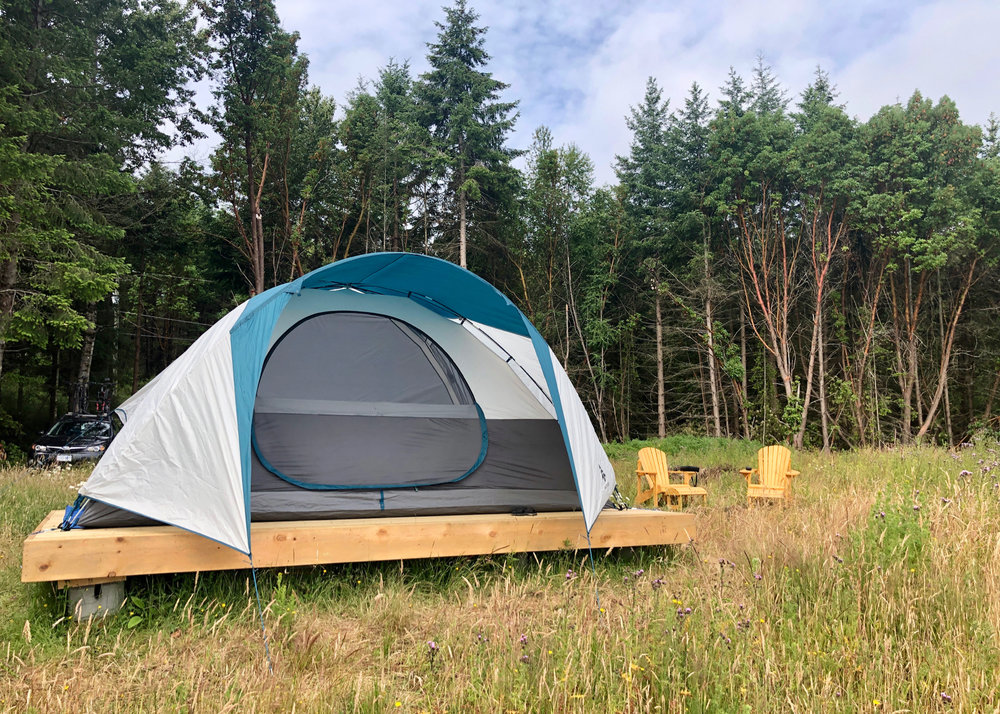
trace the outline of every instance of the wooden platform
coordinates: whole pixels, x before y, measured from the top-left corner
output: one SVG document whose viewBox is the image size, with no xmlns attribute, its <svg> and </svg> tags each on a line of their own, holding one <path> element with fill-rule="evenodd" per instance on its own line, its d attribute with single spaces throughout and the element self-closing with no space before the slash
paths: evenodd
<svg viewBox="0 0 1000 714">
<path fill-rule="evenodd" d="M 274 567 L 520 552 L 584 549 L 587 545 L 583 516 L 578 512 L 554 512 L 522 517 L 507 514 L 376 518 L 315 521 L 264 522 L 251 524 L 251 545 L 256 567 Z M 64 512 L 53 510 L 24 542 L 22 582 L 60 581 L 60 585 L 74 586 L 122 579 L 127 576 L 247 568 L 248 557 L 201 536 L 168 526 L 91 529 L 63 531 L 57 529 Z M 684 544 L 695 537 L 694 518 L 691 514 L 637 509 L 603 511 L 591 533 L 593 548 Z"/>
</svg>

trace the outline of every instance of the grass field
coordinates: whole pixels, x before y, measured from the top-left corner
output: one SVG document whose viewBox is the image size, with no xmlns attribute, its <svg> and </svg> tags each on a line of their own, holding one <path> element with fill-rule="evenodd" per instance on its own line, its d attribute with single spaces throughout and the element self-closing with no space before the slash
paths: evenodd
<svg viewBox="0 0 1000 714">
<path fill-rule="evenodd" d="M 710 505 L 696 508 L 699 540 L 691 546 L 596 553 L 596 573 L 581 552 L 306 568 L 258 572 L 274 674 L 269 670 L 249 572 L 131 578 L 124 611 L 101 622 L 78 622 L 66 616 L 64 599 L 49 587 L 19 583 L 21 542 L 47 511 L 70 503 L 85 472 L 0 472 L 0 711 L 77 712 L 198 711 L 544 712 L 997 711 L 1000 698 L 1000 446 L 979 443 L 953 452 L 928 448 L 794 455 L 793 467 L 801 470 L 794 505 L 747 508 L 739 467 L 753 463 L 755 444 L 676 436 L 663 443 L 673 461 L 701 465 Z M 624 494 L 633 496 L 636 443 L 608 447 Z"/>
</svg>

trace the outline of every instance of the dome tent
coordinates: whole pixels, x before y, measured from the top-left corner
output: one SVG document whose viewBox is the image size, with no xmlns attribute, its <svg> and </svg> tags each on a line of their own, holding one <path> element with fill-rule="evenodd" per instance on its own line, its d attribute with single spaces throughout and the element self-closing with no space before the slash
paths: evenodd
<svg viewBox="0 0 1000 714">
<path fill-rule="evenodd" d="M 551 349 L 522 313 L 501 293 L 471 272 L 439 259 L 407 253 L 376 253 L 337 262 L 247 300 L 214 325 L 164 371 L 118 408 L 125 425 L 80 491 L 82 499 L 66 521 L 85 526 L 116 525 L 135 515 L 187 529 L 248 554 L 250 520 L 581 509 L 588 532 L 615 488 L 614 473 L 580 399 Z"/>
</svg>

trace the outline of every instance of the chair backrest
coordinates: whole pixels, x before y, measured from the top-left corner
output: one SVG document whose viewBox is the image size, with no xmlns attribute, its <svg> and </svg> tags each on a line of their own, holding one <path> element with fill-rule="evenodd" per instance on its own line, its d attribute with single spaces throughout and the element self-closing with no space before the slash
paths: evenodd
<svg viewBox="0 0 1000 714">
<path fill-rule="evenodd" d="M 668 483 L 668 466 L 666 454 L 662 450 L 652 447 L 641 448 L 638 454 L 639 470 L 647 472 L 655 472 L 657 481 L 664 484 Z"/>
<path fill-rule="evenodd" d="M 787 482 L 786 475 L 790 468 L 791 451 L 782 445 L 772 445 L 758 450 L 758 472 L 761 485 L 770 488 L 784 488 Z"/>
</svg>

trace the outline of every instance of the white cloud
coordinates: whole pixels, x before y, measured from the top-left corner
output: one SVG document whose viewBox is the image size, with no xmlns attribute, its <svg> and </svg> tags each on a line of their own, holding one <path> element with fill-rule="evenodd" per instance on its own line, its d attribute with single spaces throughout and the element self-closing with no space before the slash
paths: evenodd
<svg viewBox="0 0 1000 714">
<path fill-rule="evenodd" d="M 989 0 L 886 0 L 877 4 L 865 1 L 731 0 L 709 3 L 698 0 L 549 0 L 472 1 L 488 31 L 485 45 L 492 58 L 488 69 L 510 86 L 506 98 L 520 100 L 520 119 L 511 143 L 525 149 L 536 126 L 548 124 L 558 144 L 574 142 L 594 159 L 598 181 L 613 182 L 613 156 L 627 151 L 630 138 L 624 120 L 630 106 L 642 101 L 646 76 L 655 76 L 676 109 L 695 80 L 709 93 L 713 106 L 731 65 L 748 80 L 757 54 L 762 52 L 793 100 L 811 80 L 817 64 L 829 72 L 850 112 L 864 119 L 884 104 L 907 99 L 916 87 L 935 100 L 945 93 L 955 100 L 966 122 L 984 123 L 1000 94 L 1000 76 L 996 71 L 1000 47 L 992 35 L 1000 24 L 1000 5 Z M 390 58 L 410 61 L 414 76 L 426 70 L 426 43 L 434 40 L 446 0 L 388 0 L 363 5 L 354 0 L 277 0 L 283 27 L 301 33 L 300 49 L 310 57 L 310 82 L 341 103 L 360 77 L 373 79 Z"/>
</svg>

